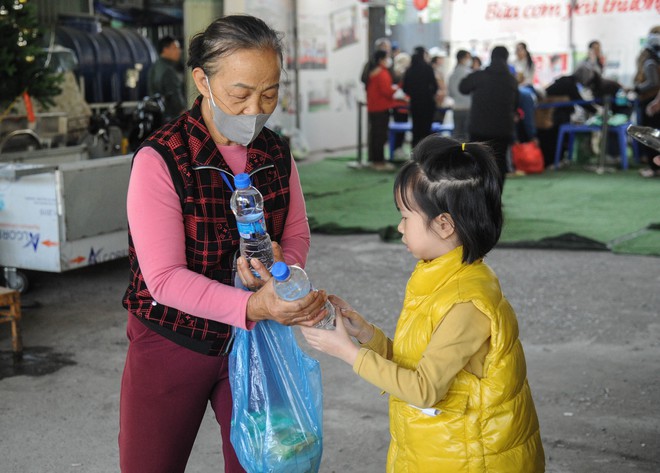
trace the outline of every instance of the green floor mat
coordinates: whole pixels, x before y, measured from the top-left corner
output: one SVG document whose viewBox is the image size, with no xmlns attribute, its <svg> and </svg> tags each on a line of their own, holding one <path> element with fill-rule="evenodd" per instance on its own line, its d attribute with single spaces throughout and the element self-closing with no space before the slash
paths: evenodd
<svg viewBox="0 0 660 473">
<path fill-rule="evenodd" d="M 500 242 L 500 246 L 606 250 L 625 253 L 660 255 L 660 231 L 656 228 L 660 218 L 660 179 L 642 179 L 636 171 L 620 171 L 603 174 L 597 174 L 575 168 L 507 179 L 503 199 L 505 224 Z M 379 233 L 383 239 L 397 240 L 399 236 L 396 227 L 399 221 L 399 214 L 394 207 L 392 188 L 396 172 L 383 172 L 348 167 L 354 158 L 328 158 L 318 162 L 298 164 L 312 231 L 328 233 Z"/>
<path fill-rule="evenodd" d="M 358 233 L 377 233 L 390 225 L 398 225 L 399 213 L 395 207 L 393 197 L 393 185 L 395 172 L 381 172 L 368 169 L 352 169 L 348 165 L 355 162 L 355 158 L 331 158 L 319 162 L 298 164 L 311 229 L 318 232 L 339 234 Z"/>
</svg>

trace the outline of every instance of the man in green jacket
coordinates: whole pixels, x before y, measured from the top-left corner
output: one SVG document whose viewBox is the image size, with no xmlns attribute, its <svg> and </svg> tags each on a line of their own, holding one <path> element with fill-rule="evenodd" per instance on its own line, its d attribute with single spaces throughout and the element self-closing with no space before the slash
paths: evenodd
<svg viewBox="0 0 660 473">
<path fill-rule="evenodd" d="M 169 121 L 181 114 L 188 107 L 184 96 L 183 87 L 183 81 L 180 74 L 177 70 L 177 66 L 180 60 L 182 51 L 178 40 L 170 36 L 165 36 L 158 41 L 158 48 L 159 58 L 151 67 L 148 78 L 148 92 L 150 96 L 159 94 L 163 97 L 165 105 L 164 116 L 164 121 Z"/>
</svg>

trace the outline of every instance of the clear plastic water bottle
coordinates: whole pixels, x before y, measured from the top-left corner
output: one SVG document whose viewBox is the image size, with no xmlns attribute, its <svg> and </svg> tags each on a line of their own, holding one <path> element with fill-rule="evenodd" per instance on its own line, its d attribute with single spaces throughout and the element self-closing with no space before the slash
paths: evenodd
<svg viewBox="0 0 660 473">
<path fill-rule="evenodd" d="M 271 273 L 274 279 L 274 289 L 277 295 L 282 299 L 288 301 L 293 301 L 301 298 L 308 294 L 312 289 L 312 285 L 305 271 L 301 268 L 297 266 L 289 266 L 283 262 L 276 262 L 271 269 Z M 327 301 L 324 307 L 328 313 L 325 318 L 316 324 L 315 327 L 330 330 L 335 330 L 335 310 L 331 303 Z"/>
<path fill-rule="evenodd" d="M 259 191 L 251 185 L 250 176 L 246 173 L 236 174 L 234 180 L 235 190 L 231 197 L 230 204 L 232 210 L 235 215 L 240 236 L 240 254 L 250 263 L 251 258 L 256 258 L 263 263 L 266 269 L 270 270 L 274 260 L 270 236 L 267 232 L 263 209 L 263 197 Z M 254 276 L 260 276 L 253 270 Z"/>
</svg>

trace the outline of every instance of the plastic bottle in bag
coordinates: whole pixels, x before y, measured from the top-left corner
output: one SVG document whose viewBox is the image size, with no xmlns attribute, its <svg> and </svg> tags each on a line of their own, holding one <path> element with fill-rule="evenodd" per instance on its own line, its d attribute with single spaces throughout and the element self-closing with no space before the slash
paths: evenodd
<svg viewBox="0 0 660 473">
<path fill-rule="evenodd" d="M 308 294 L 312 289 L 312 285 L 305 271 L 301 268 L 297 266 L 289 266 L 283 262 L 278 262 L 272 265 L 271 272 L 274 279 L 274 289 L 277 295 L 282 299 L 288 301 L 298 300 Z M 335 313 L 334 306 L 328 301 L 324 307 L 328 312 L 325 318 L 316 324 L 315 327 L 330 330 L 335 330 Z"/>
</svg>

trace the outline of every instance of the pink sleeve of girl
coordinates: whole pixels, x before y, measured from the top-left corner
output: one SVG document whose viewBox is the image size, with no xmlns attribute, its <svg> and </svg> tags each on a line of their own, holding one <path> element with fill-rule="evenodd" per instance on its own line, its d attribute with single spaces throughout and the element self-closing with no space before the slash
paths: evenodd
<svg viewBox="0 0 660 473">
<path fill-rule="evenodd" d="M 165 162 L 154 149 L 145 146 L 135 156 L 129 182 L 127 205 L 128 220 L 139 263 L 148 289 L 157 302 L 191 314 L 242 328 L 251 328 L 254 324 L 246 320 L 247 301 L 251 293 L 220 283 L 188 269 L 186 262 L 184 225 L 181 204 Z M 298 242 L 295 237 L 291 244 L 292 255 L 297 255 Z"/>
<path fill-rule="evenodd" d="M 293 264 L 297 264 L 304 268 L 306 263 L 310 247 L 311 238 L 304 199 L 300 180 L 295 161 L 291 158 L 292 162 L 291 173 L 289 182 L 290 196 L 290 201 L 287 219 L 283 233 L 281 244 L 283 251 L 285 260 L 289 265 Z"/>
</svg>

